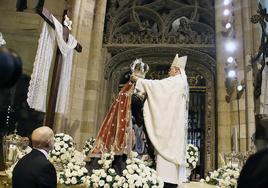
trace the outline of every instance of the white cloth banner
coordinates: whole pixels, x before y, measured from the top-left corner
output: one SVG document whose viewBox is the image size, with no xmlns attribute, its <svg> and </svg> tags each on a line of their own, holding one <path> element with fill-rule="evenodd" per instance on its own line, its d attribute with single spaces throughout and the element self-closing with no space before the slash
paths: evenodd
<svg viewBox="0 0 268 188">
<path fill-rule="evenodd" d="M 72 35 L 69 35 L 68 42 L 66 43 L 63 38 L 63 28 L 60 22 L 54 17 L 53 18 L 55 27 L 55 31 L 45 22 L 40 36 L 37 53 L 35 59 L 34 66 L 27 95 L 28 95 L 27 101 L 30 107 L 34 109 L 39 111 L 46 112 L 47 94 L 48 88 L 49 72 L 51 65 L 54 50 L 55 42 L 55 38 L 56 38 L 58 46 L 62 54 L 63 59 L 58 94 L 56 108 L 56 112 L 63 113 L 66 111 L 68 101 L 69 97 L 70 83 L 72 66 L 73 50 L 76 46 L 77 42 Z"/>
</svg>

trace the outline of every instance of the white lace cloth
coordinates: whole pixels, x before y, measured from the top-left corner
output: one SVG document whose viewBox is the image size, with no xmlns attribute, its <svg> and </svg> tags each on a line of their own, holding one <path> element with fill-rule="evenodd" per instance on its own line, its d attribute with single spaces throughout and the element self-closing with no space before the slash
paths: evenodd
<svg viewBox="0 0 268 188">
<path fill-rule="evenodd" d="M 0 46 L 2 46 L 6 44 L 6 42 L 3 37 L 2 33 L 0 31 Z"/>
<path fill-rule="evenodd" d="M 59 48 L 62 54 L 63 61 L 60 79 L 56 108 L 56 112 L 62 113 L 66 112 L 69 95 L 72 64 L 73 50 L 76 46 L 77 42 L 72 35 L 69 35 L 68 42 L 66 43 L 63 38 L 63 28 L 60 22 L 54 17 L 53 18 L 55 27 L 55 31 L 45 22 L 40 36 L 37 53 L 35 59 L 33 71 L 30 82 L 27 97 L 28 95 L 27 101 L 30 107 L 34 109 L 39 111 L 46 112 L 47 93 L 48 89 L 49 72 L 51 65 L 55 44 L 55 37 Z"/>
</svg>

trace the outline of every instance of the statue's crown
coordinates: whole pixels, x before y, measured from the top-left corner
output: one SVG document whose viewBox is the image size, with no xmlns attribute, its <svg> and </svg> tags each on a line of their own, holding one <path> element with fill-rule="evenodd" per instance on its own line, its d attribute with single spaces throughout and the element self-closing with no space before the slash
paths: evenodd
<svg viewBox="0 0 268 188">
<path fill-rule="evenodd" d="M 130 68 L 132 73 L 139 77 L 144 78 L 146 74 L 149 70 L 149 68 L 148 64 L 147 64 L 143 62 L 142 61 L 141 57 L 140 59 L 137 59 L 131 63 Z"/>
</svg>

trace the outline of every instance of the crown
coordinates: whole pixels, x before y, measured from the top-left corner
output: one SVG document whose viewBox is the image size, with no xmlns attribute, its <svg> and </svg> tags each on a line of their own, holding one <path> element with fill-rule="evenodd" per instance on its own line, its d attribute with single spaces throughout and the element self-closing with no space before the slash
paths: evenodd
<svg viewBox="0 0 268 188">
<path fill-rule="evenodd" d="M 131 63 L 130 67 L 131 71 L 135 76 L 139 77 L 144 78 L 146 74 L 149 70 L 149 68 L 148 64 L 147 64 L 143 62 L 142 61 L 141 57 L 140 59 L 137 59 Z"/>
</svg>

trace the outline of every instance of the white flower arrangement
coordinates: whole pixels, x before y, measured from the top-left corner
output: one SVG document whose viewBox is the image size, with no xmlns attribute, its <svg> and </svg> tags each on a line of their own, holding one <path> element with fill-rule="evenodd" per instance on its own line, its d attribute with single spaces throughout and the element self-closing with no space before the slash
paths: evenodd
<svg viewBox="0 0 268 188">
<path fill-rule="evenodd" d="M 89 185 L 90 183 L 89 177 L 87 176 L 88 172 L 86 168 L 77 164 L 73 163 L 74 162 L 69 162 L 62 171 L 57 174 L 58 178 L 58 182 L 61 184 L 70 185 L 85 184 Z"/>
<path fill-rule="evenodd" d="M 127 165 L 125 170 L 123 170 L 123 177 L 124 177 L 126 181 L 123 185 L 123 187 L 141 187 L 145 188 L 154 187 L 163 187 L 163 182 L 157 175 L 156 171 L 150 167 L 146 166 L 142 160 L 137 158 L 138 154 L 136 152 L 132 152 L 131 154 L 131 158 L 127 159 L 126 163 Z"/>
<path fill-rule="evenodd" d="M 192 169 L 196 168 L 197 162 L 198 164 L 199 157 L 198 148 L 195 146 L 191 144 L 188 144 L 187 146 L 186 161 L 186 168 Z"/>
<path fill-rule="evenodd" d="M 98 162 L 103 168 L 97 170 L 93 170 L 93 172 L 90 178 L 90 186 L 95 188 L 100 187 L 107 188 L 111 187 L 116 188 L 130 188 L 134 187 L 141 188 L 146 188 L 153 187 L 151 188 L 163 187 L 163 182 L 158 178 L 155 170 L 145 165 L 143 160 L 137 158 L 138 154 L 136 152 L 132 152 L 130 156 L 126 161 L 127 165 L 125 170 L 123 170 L 123 175 L 119 176 L 113 168 L 111 168 L 112 162 L 114 157 L 113 154 L 104 154 L 102 158 Z M 147 157 L 146 160 L 147 162 Z"/>
<path fill-rule="evenodd" d="M 87 156 L 93 147 L 94 144 L 96 139 L 92 137 L 88 139 L 87 139 L 83 148 L 83 154 Z"/>
<path fill-rule="evenodd" d="M 119 182 L 125 182 L 125 180 L 119 176 L 118 176 L 116 172 L 112 167 L 111 169 L 112 162 L 114 158 L 114 153 L 106 153 L 104 154 L 103 154 L 101 159 L 97 162 L 100 164 L 101 168 L 101 169 L 94 170 L 93 169 L 92 174 L 90 177 L 90 186 L 95 188 L 100 187 L 108 188 L 111 187 L 122 187 L 116 185 L 121 185 L 123 184 Z"/>
<path fill-rule="evenodd" d="M 72 157 L 73 157 L 75 148 L 74 149 L 73 139 L 72 137 L 66 134 L 63 133 L 59 133 L 55 135 L 54 140 L 55 138 L 54 148 L 50 151 L 49 155 L 49 159 L 53 164 L 58 163 L 65 164 L 69 162 Z"/>
<path fill-rule="evenodd" d="M 205 179 L 201 179 L 200 182 L 206 183 L 208 184 L 215 185 L 219 188 L 234 188 L 237 186 L 237 182 L 240 172 L 239 168 L 235 167 L 231 165 L 226 165 L 212 172 L 209 172 L 209 174 Z"/>
</svg>

